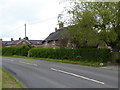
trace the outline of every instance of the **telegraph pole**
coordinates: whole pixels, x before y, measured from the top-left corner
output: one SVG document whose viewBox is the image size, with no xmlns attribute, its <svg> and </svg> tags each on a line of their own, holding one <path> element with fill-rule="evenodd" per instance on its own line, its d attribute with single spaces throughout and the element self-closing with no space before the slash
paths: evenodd
<svg viewBox="0 0 120 90">
<path fill-rule="evenodd" d="M 25 25 L 25 39 L 26 37 L 26 23 Z"/>
</svg>

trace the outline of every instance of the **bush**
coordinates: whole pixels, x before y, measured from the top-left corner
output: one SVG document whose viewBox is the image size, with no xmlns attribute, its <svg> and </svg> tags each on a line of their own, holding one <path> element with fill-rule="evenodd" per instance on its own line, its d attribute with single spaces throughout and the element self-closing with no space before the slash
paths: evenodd
<svg viewBox="0 0 120 90">
<path fill-rule="evenodd" d="M 93 61 L 108 62 L 106 61 L 110 60 L 110 51 L 109 49 L 105 49 L 89 48 L 82 48 L 78 49 L 62 48 L 55 48 L 57 49 L 49 48 L 32 48 L 30 51 L 30 56 L 32 57 L 47 58 L 60 59 L 64 59 L 68 60 L 66 59 L 73 60 L 80 60 Z"/>
<path fill-rule="evenodd" d="M 10 56 L 14 55 L 27 56 L 28 55 L 28 51 L 29 51 L 31 47 L 27 45 L 22 45 L 24 46 L 16 47 L 3 47 L 2 50 L 2 55 L 5 56 Z"/>
</svg>

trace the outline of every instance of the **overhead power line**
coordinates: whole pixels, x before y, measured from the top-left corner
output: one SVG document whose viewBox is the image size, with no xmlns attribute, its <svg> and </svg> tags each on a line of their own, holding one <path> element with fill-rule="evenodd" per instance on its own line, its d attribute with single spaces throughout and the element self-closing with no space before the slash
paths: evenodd
<svg viewBox="0 0 120 90">
<path fill-rule="evenodd" d="M 41 23 L 51 20 L 57 18 L 57 17 L 58 16 L 54 17 L 42 20 L 38 21 L 28 24 L 29 25 Z"/>
<path fill-rule="evenodd" d="M 19 34 L 19 36 L 21 32 L 23 35 L 24 30 L 24 23 L 23 25 L 16 27 L 12 29 L 7 32 L 4 32 L 6 33 L 1 36 L 4 37 L 2 36 L 6 37 L 14 37 Z M 31 23 L 28 23 L 27 25 L 29 25 L 41 23 L 51 20 L 57 18 L 57 16 L 50 18 L 39 21 Z M 26 36 L 26 23 L 25 25 L 25 36 Z M 22 29 L 20 28 L 23 28 L 23 31 Z M 22 30 L 20 31 L 19 32 L 20 29 Z"/>
</svg>

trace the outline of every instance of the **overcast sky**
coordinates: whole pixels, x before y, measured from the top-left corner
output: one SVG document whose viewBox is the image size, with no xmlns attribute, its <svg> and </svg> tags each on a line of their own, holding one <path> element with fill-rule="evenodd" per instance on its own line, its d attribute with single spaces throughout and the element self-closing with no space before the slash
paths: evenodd
<svg viewBox="0 0 120 90">
<path fill-rule="evenodd" d="M 62 11 L 64 5 L 59 3 L 61 2 L 59 1 L 65 1 L 63 0 L 0 0 L 0 38 L 2 38 L 4 40 L 11 40 L 9 39 L 14 38 L 14 40 L 17 40 L 19 37 L 24 38 L 24 25 L 26 22 L 27 26 L 27 36 L 32 40 L 42 40 L 46 38 L 49 34 L 55 31 L 55 27 L 59 27 L 57 25 L 57 18 L 58 14 Z"/>
</svg>

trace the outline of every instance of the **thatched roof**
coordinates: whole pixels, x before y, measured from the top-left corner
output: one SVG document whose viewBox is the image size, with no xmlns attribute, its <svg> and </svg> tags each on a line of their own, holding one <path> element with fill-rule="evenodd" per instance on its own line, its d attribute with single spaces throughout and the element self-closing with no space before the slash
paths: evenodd
<svg viewBox="0 0 120 90">
<path fill-rule="evenodd" d="M 53 41 L 58 40 L 65 38 L 69 36 L 69 34 L 68 34 L 66 29 L 62 28 L 63 29 L 58 29 L 57 31 L 50 34 L 43 42 L 48 41 L 52 41 L 55 40 Z"/>
</svg>

